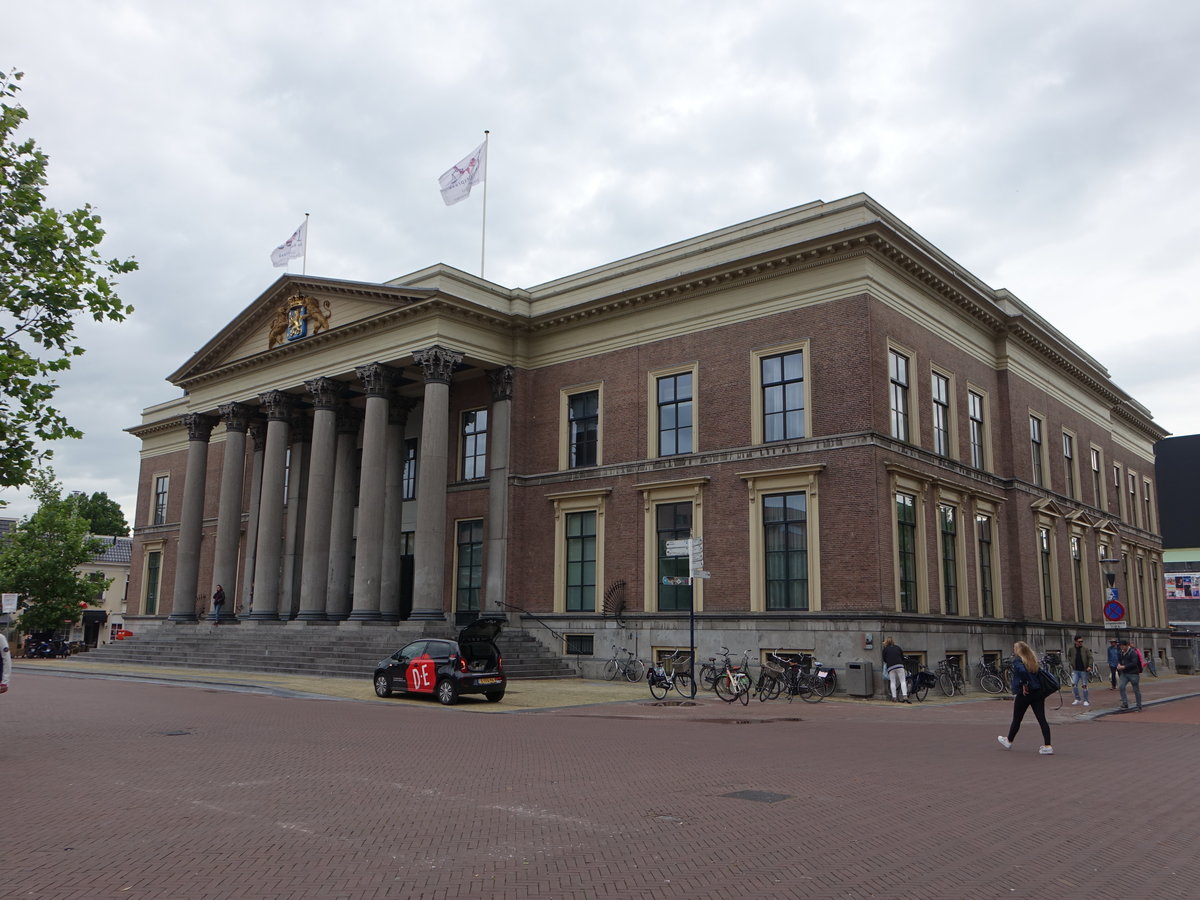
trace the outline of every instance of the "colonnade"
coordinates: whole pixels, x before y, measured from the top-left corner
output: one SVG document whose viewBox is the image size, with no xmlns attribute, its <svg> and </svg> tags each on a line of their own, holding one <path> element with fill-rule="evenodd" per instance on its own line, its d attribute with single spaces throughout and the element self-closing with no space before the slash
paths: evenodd
<svg viewBox="0 0 1200 900">
<path fill-rule="evenodd" d="M 402 613 L 399 545 L 402 537 L 404 435 L 408 417 L 418 401 L 393 392 L 401 370 L 379 362 L 354 369 L 365 403 L 361 410 L 348 404 L 345 384 L 327 376 L 304 382 L 305 396 L 277 389 L 260 393 L 258 407 L 236 401 L 218 406 L 217 412 L 185 415 L 188 445 L 171 622 L 196 621 L 197 598 L 210 595 L 220 583 L 228 596 L 221 617 L 255 621 L 399 621 Z M 414 583 L 410 621 L 445 620 L 446 495 L 451 466 L 450 388 L 454 370 L 463 360 L 462 354 L 437 345 L 412 354 L 424 377 L 414 533 Z M 504 603 L 510 431 L 513 370 L 504 366 L 488 372 L 492 389 L 488 451 L 488 483 L 483 610 L 501 611 Z M 200 558 L 209 438 L 218 421 L 224 423 L 226 445 L 218 489 L 218 511 L 210 585 L 201 578 Z M 238 553 L 243 516 L 247 434 L 252 438 L 249 511 L 237 603 Z M 356 483 L 353 463 L 361 427 L 362 458 Z M 311 419 L 300 409 L 303 396 L 311 402 Z M 354 534 L 354 510 L 358 510 L 357 541 Z"/>
</svg>

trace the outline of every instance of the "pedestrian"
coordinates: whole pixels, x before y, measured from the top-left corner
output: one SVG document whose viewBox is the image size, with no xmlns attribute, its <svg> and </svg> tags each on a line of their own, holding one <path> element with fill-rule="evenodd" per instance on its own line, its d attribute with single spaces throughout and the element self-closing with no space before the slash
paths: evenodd
<svg viewBox="0 0 1200 900">
<path fill-rule="evenodd" d="M 1110 639 L 1107 657 L 1110 670 L 1110 690 L 1117 690 L 1117 668 L 1119 653 L 1118 639 L 1114 637 Z"/>
<path fill-rule="evenodd" d="M 890 690 L 893 701 L 911 703 L 907 695 L 906 674 L 904 662 L 904 654 L 902 648 L 889 636 L 883 641 L 882 658 L 885 676 L 890 684 Z"/>
<path fill-rule="evenodd" d="M 212 598 L 213 603 L 212 610 L 212 616 L 214 625 L 219 625 L 221 610 L 225 600 L 225 594 L 222 586 L 218 584 Z"/>
<path fill-rule="evenodd" d="M 1007 737 L 1000 735 L 997 739 L 1004 749 L 1010 749 L 1017 734 L 1026 711 L 1032 707 L 1045 743 L 1039 748 L 1040 755 L 1052 755 L 1054 751 L 1051 742 L 1051 733 L 1045 714 L 1045 699 L 1053 689 L 1047 689 L 1040 675 L 1039 662 L 1031 647 L 1023 641 L 1017 641 L 1013 646 L 1012 675 L 1012 685 L 1014 693 L 1013 717 Z"/>
<path fill-rule="evenodd" d="M 1074 698 L 1072 705 L 1090 706 L 1088 693 L 1089 673 L 1093 663 L 1093 652 L 1084 645 L 1084 637 L 1076 635 L 1073 642 L 1073 646 L 1068 655 L 1072 668 L 1072 686 Z"/>
<path fill-rule="evenodd" d="M 1141 657 L 1136 647 L 1131 647 L 1127 638 L 1121 638 L 1120 643 L 1120 650 L 1116 669 L 1120 674 L 1119 690 L 1120 694 L 1120 709 L 1129 709 L 1126 688 L 1128 684 L 1133 686 L 1136 702 L 1136 711 L 1142 711 L 1142 698 L 1140 688 L 1140 674 L 1142 670 Z"/>
<path fill-rule="evenodd" d="M 12 668 L 12 661 L 9 643 L 5 634 L 0 630 L 0 693 L 4 693 L 8 691 L 10 676 Z"/>
</svg>

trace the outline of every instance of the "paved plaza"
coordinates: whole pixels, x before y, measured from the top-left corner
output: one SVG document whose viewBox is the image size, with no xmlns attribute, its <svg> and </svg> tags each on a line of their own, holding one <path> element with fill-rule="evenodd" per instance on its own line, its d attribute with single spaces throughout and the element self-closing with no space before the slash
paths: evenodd
<svg viewBox="0 0 1200 900">
<path fill-rule="evenodd" d="M 18 660 L 12 690 L 0 699 L 0 755 L 4 776 L 0 897 L 25 898 L 590 898 L 799 898 L 1196 897 L 1200 890 L 1194 835 L 1200 831 L 1200 792 L 1191 786 L 1200 711 L 1200 677 L 1145 678 L 1146 711 L 1111 715 L 1116 695 L 1100 684 L 1086 717 L 1068 704 L 1051 712 L 1056 756 L 1039 756 L 1037 724 L 1028 719 L 1011 752 L 994 740 L 1007 727 L 1010 703 L 978 695 L 913 706 L 835 698 L 819 703 L 727 705 L 708 696 L 688 705 L 655 705 L 641 685 L 515 681 L 510 702 L 442 707 L 427 701 L 374 699 L 368 678 L 357 682 L 104 667 L 107 678 L 73 658 L 50 665 Z"/>
</svg>

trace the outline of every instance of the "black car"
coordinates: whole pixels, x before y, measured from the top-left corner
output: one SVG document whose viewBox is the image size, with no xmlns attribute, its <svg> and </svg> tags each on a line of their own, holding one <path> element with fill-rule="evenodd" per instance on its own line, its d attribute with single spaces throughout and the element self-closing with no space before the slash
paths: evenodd
<svg viewBox="0 0 1200 900">
<path fill-rule="evenodd" d="M 505 620 L 501 618 L 479 618 L 459 632 L 458 641 L 434 638 L 422 639 L 409 643 L 377 665 L 373 675 L 375 691 L 379 697 L 388 697 L 395 693 L 434 695 L 443 705 L 455 704 L 461 694 L 482 694 L 490 702 L 498 702 L 504 697 L 506 682 L 501 655 L 495 641 Z"/>
</svg>

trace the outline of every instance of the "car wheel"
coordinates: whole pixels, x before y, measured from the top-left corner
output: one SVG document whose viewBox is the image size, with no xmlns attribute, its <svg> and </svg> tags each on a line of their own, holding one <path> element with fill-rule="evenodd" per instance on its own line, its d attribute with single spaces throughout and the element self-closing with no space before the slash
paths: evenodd
<svg viewBox="0 0 1200 900">
<path fill-rule="evenodd" d="M 458 699 L 458 689 L 453 680 L 447 678 L 439 681 L 436 687 L 436 695 L 439 702 L 444 705 L 452 705 L 456 703 Z"/>
<path fill-rule="evenodd" d="M 484 696 L 488 702 L 495 703 L 501 701 L 504 696 L 504 690 L 496 691 L 486 692 Z"/>
<path fill-rule="evenodd" d="M 380 674 L 375 675 L 374 682 L 375 692 L 378 697 L 384 698 L 392 696 L 392 690 L 386 675 Z"/>
</svg>

